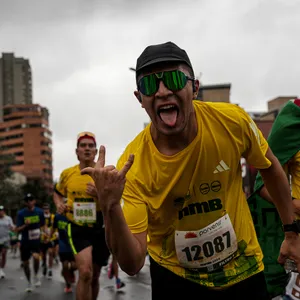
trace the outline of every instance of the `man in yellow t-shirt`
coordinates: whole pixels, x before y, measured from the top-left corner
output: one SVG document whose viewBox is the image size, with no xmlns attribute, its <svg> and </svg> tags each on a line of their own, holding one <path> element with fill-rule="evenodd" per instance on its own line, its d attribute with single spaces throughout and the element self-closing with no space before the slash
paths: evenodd
<svg viewBox="0 0 300 300">
<path fill-rule="evenodd" d="M 173 43 L 169 42 L 147 47 L 137 60 L 136 72 L 137 88 L 135 95 L 151 119 L 151 124 L 142 131 L 127 147 L 120 159 L 116 169 L 112 166 L 105 166 L 105 148 L 101 146 L 97 166 L 83 169 L 81 174 L 90 174 L 94 179 L 105 220 L 106 236 L 108 244 L 123 270 L 131 275 L 136 274 L 143 266 L 147 249 L 147 234 L 150 240 L 148 244 L 153 300 L 168 299 L 176 300 L 200 298 L 209 299 L 263 300 L 268 298 L 263 272 L 262 253 L 258 243 L 250 212 L 243 192 L 240 160 L 243 156 L 253 166 L 260 169 L 271 194 L 276 196 L 276 204 L 284 224 L 288 225 L 285 240 L 282 247 L 280 261 L 284 263 L 284 258 L 292 255 L 298 264 L 300 271 L 300 241 L 294 230 L 292 201 L 286 177 L 278 161 L 269 149 L 266 141 L 248 114 L 236 105 L 224 103 L 206 103 L 195 101 L 200 83 L 194 77 L 193 68 L 186 52 Z"/>
<path fill-rule="evenodd" d="M 56 205 L 58 213 L 65 214 L 69 222 L 68 229 L 69 242 L 75 257 L 76 264 L 78 268 L 79 274 L 76 291 L 76 299 L 81 300 L 96 300 L 99 292 L 99 278 L 102 266 L 106 265 L 110 254 L 106 245 L 103 219 L 99 204 L 97 200 L 97 193 L 92 178 L 88 175 L 81 175 L 80 170 L 89 166 L 94 166 L 94 160 L 97 152 L 95 134 L 88 132 L 83 132 L 78 135 L 77 142 L 76 154 L 79 161 L 79 164 L 64 170 L 60 176 L 59 182 L 56 184 L 54 192 L 54 201 Z M 64 199 L 67 199 L 66 204 Z"/>
</svg>

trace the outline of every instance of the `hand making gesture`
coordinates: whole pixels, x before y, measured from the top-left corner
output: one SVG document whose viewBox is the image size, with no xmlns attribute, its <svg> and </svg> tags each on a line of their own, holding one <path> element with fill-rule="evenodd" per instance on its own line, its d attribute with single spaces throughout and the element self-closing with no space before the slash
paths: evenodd
<svg viewBox="0 0 300 300">
<path fill-rule="evenodd" d="M 100 145 L 98 160 L 94 168 L 92 167 L 88 167 L 81 170 L 81 174 L 87 174 L 93 178 L 97 191 L 101 209 L 104 210 L 108 209 L 115 204 L 119 204 L 122 196 L 126 180 L 126 174 L 130 169 L 134 161 L 134 155 L 130 155 L 127 161 L 124 166 L 120 171 L 115 168 L 115 166 L 110 165 L 105 167 L 105 147 Z"/>
</svg>

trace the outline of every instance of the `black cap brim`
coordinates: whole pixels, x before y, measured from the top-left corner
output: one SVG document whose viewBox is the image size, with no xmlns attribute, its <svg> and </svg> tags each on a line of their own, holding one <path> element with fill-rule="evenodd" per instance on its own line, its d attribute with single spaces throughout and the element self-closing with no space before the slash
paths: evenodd
<svg viewBox="0 0 300 300">
<path fill-rule="evenodd" d="M 27 202 L 35 200 L 35 198 L 33 197 L 29 197 L 31 198 L 25 198 L 24 201 Z"/>
</svg>

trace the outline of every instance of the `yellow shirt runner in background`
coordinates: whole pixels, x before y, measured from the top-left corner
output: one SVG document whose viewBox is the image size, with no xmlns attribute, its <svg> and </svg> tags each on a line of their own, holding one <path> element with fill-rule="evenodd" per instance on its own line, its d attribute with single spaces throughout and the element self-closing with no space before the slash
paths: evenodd
<svg viewBox="0 0 300 300">
<path fill-rule="evenodd" d="M 95 198 L 91 196 L 86 193 L 87 184 L 94 181 L 89 175 L 81 175 L 79 165 L 76 165 L 63 171 L 58 182 L 55 187 L 55 191 L 61 195 L 62 197 L 67 198 L 67 205 L 68 209 L 66 213 L 66 216 L 68 220 L 78 225 L 85 225 L 92 226 L 96 221 L 96 217 L 97 211 L 101 211 L 99 205 Z"/>
</svg>

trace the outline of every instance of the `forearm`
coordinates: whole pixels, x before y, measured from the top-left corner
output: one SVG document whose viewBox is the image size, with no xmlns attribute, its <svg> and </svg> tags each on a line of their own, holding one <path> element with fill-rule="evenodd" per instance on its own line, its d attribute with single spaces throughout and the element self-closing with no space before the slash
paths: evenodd
<svg viewBox="0 0 300 300">
<path fill-rule="evenodd" d="M 105 225 L 106 237 L 108 245 L 112 253 L 117 259 L 120 266 L 123 271 L 130 275 L 134 275 L 141 269 L 144 264 L 146 253 L 146 247 L 143 247 L 139 241 L 131 232 L 125 220 L 123 212 L 120 204 L 116 204 L 108 209 L 104 209 L 104 213 L 103 211 Z"/>
<path fill-rule="evenodd" d="M 61 196 L 55 192 L 54 191 L 53 198 L 54 204 L 57 206 L 62 203 L 63 203 L 63 197 Z"/>
<path fill-rule="evenodd" d="M 272 162 L 272 166 L 268 169 L 264 170 L 260 170 L 263 179 L 268 193 L 270 196 L 270 198 L 276 207 L 277 209 L 283 224 L 289 224 L 293 222 L 294 218 L 294 212 L 290 188 L 287 178 L 281 166 L 277 160 Z"/>
<path fill-rule="evenodd" d="M 259 192 L 259 195 L 263 198 L 269 202 L 273 203 L 273 200 L 268 191 L 266 187 L 267 186 L 263 186 Z"/>
<path fill-rule="evenodd" d="M 27 226 L 26 224 L 23 225 L 18 227 L 17 226 L 15 230 L 16 232 L 20 232 L 24 230 Z"/>
</svg>

